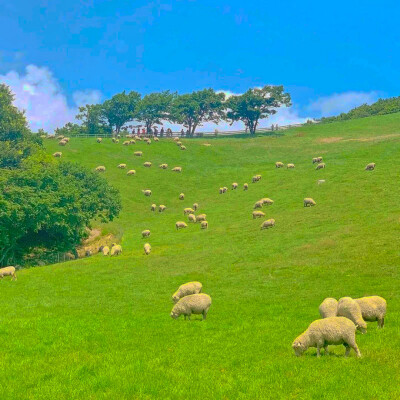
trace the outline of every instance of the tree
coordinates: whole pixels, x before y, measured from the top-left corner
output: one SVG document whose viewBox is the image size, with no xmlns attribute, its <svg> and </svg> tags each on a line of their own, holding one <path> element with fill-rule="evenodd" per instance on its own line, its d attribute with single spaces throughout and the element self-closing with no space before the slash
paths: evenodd
<svg viewBox="0 0 400 400">
<path fill-rule="evenodd" d="M 111 131 L 104 117 L 103 110 L 103 106 L 100 104 L 89 105 L 79 107 L 79 114 L 77 114 L 76 118 L 81 121 L 86 133 L 90 135 L 95 135 Z"/>
<path fill-rule="evenodd" d="M 136 108 L 141 99 L 141 95 L 135 91 L 131 91 L 127 95 L 124 90 L 123 92 L 115 95 L 109 100 L 105 101 L 102 105 L 102 116 L 106 119 L 111 130 L 115 127 L 116 134 L 119 134 L 121 129 L 124 124 L 134 119 Z"/>
<path fill-rule="evenodd" d="M 278 108 L 282 106 L 291 107 L 291 99 L 289 94 L 284 92 L 283 86 L 275 86 L 267 85 L 260 89 L 258 88 L 250 89 L 242 95 L 233 96 L 229 98 L 226 104 L 227 108 L 226 118 L 232 122 L 242 120 L 253 136 L 255 134 L 259 120 L 266 118 L 276 113 Z"/>
<path fill-rule="evenodd" d="M 135 119 L 144 123 L 146 127 L 146 131 L 149 133 L 153 125 L 157 124 L 161 124 L 163 120 L 169 120 L 170 116 L 170 107 L 172 102 L 177 95 L 168 91 L 161 92 L 153 93 L 144 96 L 138 104 L 137 109 L 135 113 Z"/>
<path fill-rule="evenodd" d="M 189 135 L 193 136 L 197 127 L 202 125 L 205 122 L 211 122 L 218 123 L 224 115 L 224 107 L 225 93 L 217 93 L 212 89 L 205 89 L 203 90 L 194 92 L 189 94 L 185 94 L 177 96 L 172 105 L 171 118 L 172 121 L 184 125 L 189 131 Z"/>
</svg>

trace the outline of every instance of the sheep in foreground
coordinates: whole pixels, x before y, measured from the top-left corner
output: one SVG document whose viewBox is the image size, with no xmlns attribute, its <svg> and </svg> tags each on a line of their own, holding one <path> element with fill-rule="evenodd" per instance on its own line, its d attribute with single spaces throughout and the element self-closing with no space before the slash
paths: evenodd
<svg viewBox="0 0 400 400">
<path fill-rule="evenodd" d="M 357 357 L 361 357 L 361 354 L 356 342 L 356 337 L 355 335 L 356 327 L 352 321 L 344 317 L 331 317 L 314 321 L 309 325 L 308 329 L 295 339 L 292 346 L 296 356 L 300 356 L 310 347 L 317 347 L 317 357 L 320 357 L 320 350 L 323 346 L 326 356 L 328 353 L 328 345 L 344 345 L 346 349 L 345 356 L 348 357 L 351 347 L 356 353 Z"/>
<path fill-rule="evenodd" d="M 386 314 L 387 304 L 385 299 L 379 296 L 370 296 L 368 297 L 363 297 L 355 300 L 360 307 L 362 316 L 365 321 L 373 322 L 376 321 L 378 322 L 378 327 L 383 329 L 384 325 L 384 321 Z"/>
<path fill-rule="evenodd" d="M 102 252 L 104 256 L 108 256 L 110 251 L 109 247 L 107 246 L 103 246 L 101 252 L 102 250 Z"/>
<path fill-rule="evenodd" d="M 373 163 L 369 163 L 365 168 L 365 170 L 373 170 L 375 169 L 375 165 L 377 164 Z"/>
<path fill-rule="evenodd" d="M 134 151 L 134 156 L 136 156 L 140 157 L 144 154 L 143 153 L 142 151 L 136 151 L 135 153 Z"/>
<path fill-rule="evenodd" d="M 192 208 L 191 208 L 185 208 L 183 212 L 184 215 L 190 214 L 192 213 L 193 215 L 194 211 Z"/>
<path fill-rule="evenodd" d="M 265 217 L 265 213 L 264 213 L 261 211 L 253 211 L 252 213 L 253 219 L 264 217 Z"/>
<path fill-rule="evenodd" d="M 264 207 L 263 206 L 263 201 L 259 200 L 261 201 L 258 201 L 255 203 L 253 208 L 255 209 L 260 208 Z"/>
<path fill-rule="evenodd" d="M 106 169 L 105 166 L 99 166 L 95 168 L 95 171 L 100 172 L 105 172 Z"/>
<path fill-rule="evenodd" d="M 58 158 L 60 158 L 62 156 L 62 152 L 55 152 L 54 154 L 53 152 L 53 157 Z"/>
<path fill-rule="evenodd" d="M 153 203 L 151 206 L 151 211 L 155 211 L 157 207 L 157 205 Z"/>
<path fill-rule="evenodd" d="M 110 254 L 112 256 L 114 256 L 122 254 L 122 249 L 121 245 L 119 245 L 113 244 L 111 249 Z"/>
<path fill-rule="evenodd" d="M 126 164 L 124 163 L 122 163 L 118 165 L 118 168 L 121 169 L 125 169 L 126 168 Z"/>
<path fill-rule="evenodd" d="M 288 163 L 290 164 L 287 164 L 287 169 L 294 169 L 295 167 L 296 166 L 292 163 Z"/>
<path fill-rule="evenodd" d="M 324 169 L 326 167 L 325 163 L 319 163 L 316 168 L 316 170 Z"/>
<path fill-rule="evenodd" d="M 312 160 L 312 162 L 313 164 L 322 162 L 323 161 L 323 157 L 314 157 Z"/>
<path fill-rule="evenodd" d="M 185 196 L 184 193 L 180 193 L 179 195 L 179 199 L 182 200 L 184 200 Z"/>
<path fill-rule="evenodd" d="M 13 277 L 10 279 L 14 280 L 18 280 L 17 279 L 15 271 L 16 271 L 14 266 L 9 266 L 0 269 L 0 279 L 3 279 L 4 276 L 9 276 Z"/>
<path fill-rule="evenodd" d="M 248 190 L 248 183 L 244 183 L 243 188 L 244 191 Z"/>
<path fill-rule="evenodd" d="M 337 316 L 338 302 L 336 299 L 332 298 L 327 298 L 320 304 L 319 308 L 319 312 L 322 318 L 336 317 Z"/>
<path fill-rule="evenodd" d="M 172 299 L 174 303 L 176 303 L 182 298 L 189 295 L 197 294 L 201 293 L 202 289 L 202 285 L 200 282 L 194 281 L 193 282 L 189 282 L 181 285 L 175 293 L 173 294 Z"/>
<path fill-rule="evenodd" d="M 160 205 L 159 208 L 159 212 L 164 212 L 166 208 L 166 206 L 164 205 Z"/>
<path fill-rule="evenodd" d="M 102 142 L 102 138 L 97 138 L 97 143 L 101 143 Z"/>
<path fill-rule="evenodd" d="M 182 171 L 182 167 L 175 167 L 171 170 L 174 172 L 178 172 L 181 173 Z"/>
<path fill-rule="evenodd" d="M 205 221 L 207 216 L 205 215 L 207 214 L 201 214 L 196 217 L 197 221 L 198 222 Z"/>
<path fill-rule="evenodd" d="M 272 205 L 274 204 L 274 201 L 269 198 L 264 198 L 260 200 L 263 204 Z"/>
<path fill-rule="evenodd" d="M 197 211 L 199 207 L 198 203 L 194 203 L 193 206 L 193 210 L 196 211 Z"/>
<path fill-rule="evenodd" d="M 142 234 L 142 238 L 149 237 L 151 233 L 150 230 L 143 230 L 141 234 Z"/>
<path fill-rule="evenodd" d="M 201 221 L 201 229 L 208 229 L 208 221 L 204 220 L 206 221 Z"/>
<path fill-rule="evenodd" d="M 238 188 L 238 183 L 234 182 L 233 184 L 232 182 L 232 190 L 234 190 Z"/>
<path fill-rule="evenodd" d="M 183 314 L 186 321 L 186 317 L 189 321 L 191 314 L 202 314 L 204 321 L 211 305 L 211 297 L 206 294 L 201 293 L 199 294 L 194 294 L 186 296 L 179 300 L 174 306 L 172 310 L 170 315 L 173 319 L 177 319 Z"/>
<path fill-rule="evenodd" d="M 151 245 L 149 243 L 145 243 L 147 244 L 144 244 L 144 251 L 145 255 L 149 255 L 151 251 Z"/>
<path fill-rule="evenodd" d="M 189 214 L 188 217 L 188 221 L 191 222 L 196 223 L 196 216 L 193 214 Z"/>
<path fill-rule="evenodd" d="M 142 192 L 145 196 L 150 197 L 152 193 L 150 189 L 149 191 L 148 189 L 146 190 L 142 190 Z"/>
<path fill-rule="evenodd" d="M 304 198 L 303 203 L 304 201 L 304 207 L 308 207 L 315 206 L 316 204 L 316 202 L 311 198 Z"/>
<path fill-rule="evenodd" d="M 275 226 L 275 220 L 273 219 L 269 219 L 265 221 L 264 221 L 261 226 L 261 230 L 270 228 Z"/>
<path fill-rule="evenodd" d="M 186 223 L 182 221 L 177 221 L 175 225 L 177 230 L 182 229 L 187 227 L 187 224 Z"/>
<path fill-rule="evenodd" d="M 145 162 L 143 165 L 143 166 L 148 168 L 152 166 L 152 163 L 150 162 Z"/>
<path fill-rule="evenodd" d="M 367 333 L 367 325 L 362 316 L 361 309 L 359 305 L 355 300 L 350 297 L 344 297 L 340 299 L 339 298 L 337 316 L 345 317 L 351 320 L 356 326 L 358 330 L 362 333 Z"/>
<path fill-rule="evenodd" d="M 129 170 L 127 173 L 128 176 L 135 175 L 136 173 L 136 171 L 134 170 Z"/>
<path fill-rule="evenodd" d="M 276 162 L 275 165 L 276 168 L 283 168 L 284 166 L 285 165 L 281 162 Z"/>
</svg>

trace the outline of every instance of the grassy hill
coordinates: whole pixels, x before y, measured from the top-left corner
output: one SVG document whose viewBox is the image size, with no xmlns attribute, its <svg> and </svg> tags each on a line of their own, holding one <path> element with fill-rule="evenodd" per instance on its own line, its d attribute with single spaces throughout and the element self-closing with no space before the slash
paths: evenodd
<svg viewBox="0 0 400 400">
<path fill-rule="evenodd" d="M 104 176 L 121 191 L 124 207 L 119 219 L 101 229 L 122 238 L 123 256 L 112 258 L 99 255 L 65 263 L 20 271 L 17 282 L 3 280 L 0 284 L 3 307 L 0 320 L 1 355 L 0 367 L 3 372 L 0 388 L 0 399 L 329 399 L 395 399 L 400 397 L 400 296 L 399 292 L 400 166 L 400 113 L 330 124 L 309 126 L 285 132 L 282 137 L 228 138 L 183 140 L 188 151 L 181 151 L 171 140 L 126 146 L 105 140 L 99 145 L 92 139 L 73 139 L 65 149 L 50 140 L 46 142 L 49 153 L 62 150 L 64 160 L 76 161 L 90 168 L 105 164 L 107 170 Z M 291 348 L 292 341 L 314 320 L 319 318 L 318 306 L 325 297 L 380 295 L 388 300 L 386 327 L 379 331 L 375 323 L 369 323 L 367 335 L 356 334 L 363 359 L 344 358 L 344 346 L 331 346 L 331 355 L 316 359 L 316 349 L 311 349 L 301 358 L 296 358 Z M 214 300 L 206 322 L 194 317 L 191 322 L 170 319 L 171 296 L 178 286 L 190 280 L 199 280 Z M 207 214 L 209 229 L 202 232 L 197 224 L 177 232 L 174 222 L 185 219 L 182 210 L 196 202 L 200 205 L 199 212 Z M 276 219 L 276 228 L 260 231 L 261 220 L 252 220 L 252 205 L 263 196 L 273 198 L 275 205 L 263 208 L 267 218 Z M 148 257 L 143 254 L 142 229 L 151 229 L 152 252 Z M 219 196 L 218 188 L 239 181 L 240 189 Z M 310 159 L 322 155 L 328 167 L 317 172 Z M 181 175 L 157 167 L 163 162 L 184 168 Z M 295 170 L 275 169 L 275 161 L 296 163 Z M 166 204 L 166 213 L 150 212 L 151 203 Z M 126 170 L 116 169 L 120 162 L 137 171 L 137 176 L 126 176 Z M 317 207 L 303 208 L 303 197 L 314 197 Z M 369 161 L 377 164 L 375 171 L 363 171 Z M 262 180 L 255 184 L 250 183 L 253 174 L 262 174 Z M 140 190 L 152 189 L 152 198 L 146 198 Z M 132 156 L 137 149 L 144 152 L 142 159 Z M 146 160 L 154 164 L 150 169 L 141 166 Z M 244 181 L 250 186 L 246 193 L 241 189 Z M 183 202 L 177 198 L 181 191 L 187 196 Z M 318 186 L 317 179 L 326 179 L 326 184 Z"/>
</svg>

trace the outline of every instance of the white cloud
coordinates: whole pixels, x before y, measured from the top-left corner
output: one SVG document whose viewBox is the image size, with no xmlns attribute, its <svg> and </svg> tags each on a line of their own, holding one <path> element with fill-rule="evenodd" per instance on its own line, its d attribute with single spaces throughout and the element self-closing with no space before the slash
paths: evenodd
<svg viewBox="0 0 400 400">
<path fill-rule="evenodd" d="M 28 65 L 24 74 L 19 74 L 15 71 L 10 71 L 4 75 L 0 75 L 0 82 L 9 86 L 15 96 L 14 104 L 21 110 L 25 110 L 27 119 L 32 130 L 36 131 L 41 128 L 52 133 L 54 129 L 74 120 L 77 113 L 77 106 L 88 103 L 94 103 L 99 101 L 101 97 L 101 92 L 88 90 L 74 93 L 73 97 L 75 104 L 70 106 L 65 95 L 62 91 L 59 84 L 49 69 L 45 67 L 40 67 L 33 65 Z"/>
<path fill-rule="evenodd" d="M 347 112 L 353 108 L 361 105 L 365 103 L 370 104 L 378 100 L 379 97 L 379 93 L 375 91 L 367 92 L 362 92 L 348 91 L 350 92 L 336 93 L 332 95 L 318 98 L 316 101 L 310 103 L 306 110 L 318 115 L 315 116 L 330 116 L 337 115 L 343 112 Z"/>
</svg>

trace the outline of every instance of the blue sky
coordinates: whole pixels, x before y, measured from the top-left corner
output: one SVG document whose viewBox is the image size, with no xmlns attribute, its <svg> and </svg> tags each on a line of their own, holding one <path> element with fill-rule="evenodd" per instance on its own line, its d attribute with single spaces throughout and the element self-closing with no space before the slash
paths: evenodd
<svg viewBox="0 0 400 400">
<path fill-rule="evenodd" d="M 283 84 L 292 96 L 294 107 L 284 112 L 279 122 L 335 114 L 365 102 L 372 102 L 379 97 L 400 96 L 400 81 L 396 80 L 400 64 L 400 51 L 399 3 L 389 1 L 337 1 L 333 2 L 311 1 L 288 1 L 282 2 L 224 0 L 86 1 L 0 0 L 0 81 L 10 84 L 17 96 L 16 105 L 27 110 L 27 115 L 34 127 L 43 122 L 43 107 L 51 108 L 46 117 L 52 121 L 44 127 L 52 127 L 73 118 L 77 105 L 86 101 L 103 100 L 122 90 L 136 90 L 142 93 L 169 89 L 180 92 L 188 92 L 206 87 L 237 93 L 241 93 L 250 87 L 272 84 Z M 36 98 L 41 104 L 33 104 Z"/>
</svg>

